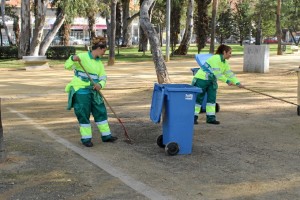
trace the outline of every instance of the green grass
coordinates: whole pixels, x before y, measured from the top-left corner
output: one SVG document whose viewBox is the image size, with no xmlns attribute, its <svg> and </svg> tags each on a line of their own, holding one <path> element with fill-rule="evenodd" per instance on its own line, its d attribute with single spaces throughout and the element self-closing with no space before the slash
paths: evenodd
<svg viewBox="0 0 300 200">
<path fill-rule="evenodd" d="M 120 48 L 116 47 L 115 52 L 115 61 L 118 62 L 137 62 L 152 61 L 152 55 L 150 51 L 145 52 L 138 52 L 138 48 L 136 47 L 124 48 Z M 20 68 L 24 68 L 24 65 L 22 60 L 14 59 L 4 59 L 0 60 L 0 68 L 13 68 L 17 69 Z M 188 58 L 193 59 L 194 55 L 198 53 L 197 48 L 195 44 L 192 44 L 189 49 L 188 54 L 189 55 L 183 56 L 171 56 L 170 59 L 173 60 L 177 60 L 184 59 Z M 244 47 L 237 44 L 231 44 L 232 49 L 233 53 L 233 56 L 239 55 L 243 55 Z M 66 60 L 49 60 L 49 65 L 52 66 L 56 66 L 63 65 L 65 61 Z M 270 47 L 270 54 L 275 55 L 277 52 L 277 44 L 271 44 Z M 84 47 L 76 47 L 76 53 L 80 53 L 86 51 Z M 209 51 L 209 45 L 208 45 L 199 53 L 208 53 Z M 287 45 L 285 54 L 287 54 L 292 53 L 290 49 L 290 45 Z M 106 64 L 108 58 L 108 49 L 103 59 L 103 60 Z M 163 54 L 164 56 L 165 54 L 166 48 L 164 45 L 161 49 Z"/>
</svg>

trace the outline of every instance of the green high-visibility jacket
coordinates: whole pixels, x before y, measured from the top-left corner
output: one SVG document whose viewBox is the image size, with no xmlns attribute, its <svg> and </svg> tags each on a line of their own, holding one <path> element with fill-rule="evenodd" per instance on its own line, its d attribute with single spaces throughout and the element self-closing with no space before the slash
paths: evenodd
<svg viewBox="0 0 300 200">
<path fill-rule="evenodd" d="M 206 63 L 202 66 L 201 67 L 195 75 L 194 77 L 199 79 L 206 80 L 216 80 L 216 79 L 221 81 L 227 83 L 231 82 L 237 85 L 240 84 L 239 80 L 237 79 L 235 75 L 231 70 L 229 65 L 226 59 L 223 58 L 223 55 L 219 54 L 216 54 L 211 57 L 207 59 Z"/>
<path fill-rule="evenodd" d="M 95 83 L 99 83 L 103 89 L 105 87 L 107 78 L 103 63 L 102 62 L 100 58 L 93 58 L 91 51 L 86 52 L 78 54 L 77 56 L 79 57 L 83 66 L 89 74 Z M 65 63 L 65 69 L 70 70 L 74 70 L 74 76 L 70 83 L 69 82 L 65 88 L 65 91 L 69 93 L 72 89 L 75 92 L 81 89 L 91 86 L 90 80 L 78 62 L 74 62 L 72 58 L 72 56 L 70 56 L 70 57 Z"/>
</svg>

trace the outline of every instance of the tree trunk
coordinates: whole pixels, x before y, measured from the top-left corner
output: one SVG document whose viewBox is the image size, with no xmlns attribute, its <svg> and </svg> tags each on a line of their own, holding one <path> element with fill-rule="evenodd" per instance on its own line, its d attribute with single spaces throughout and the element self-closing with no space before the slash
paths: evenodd
<svg viewBox="0 0 300 200">
<path fill-rule="evenodd" d="M 60 30 L 60 32 L 62 36 L 62 45 L 67 46 L 71 45 L 70 44 L 70 36 L 71 28 L 71 24 L 65 20 Z"/>
<path fill-rule="evenodd" d="M 128 46 L 132 46 L 132 33 L 131 31 L 132 27 L 132 23 L 135 18 L 139 16 L 139 12 L 131 16 L 132 17 L 127 18 L 126 22 L 123 26 L 123 46 L 130 47 Z"/>
<path fill-rule="evenodd" d="M 117 0 L 111 0 L 111 6 L 110 4 L 111 11 L 111 15 L 110 30 L 109 47 L 109 54 L 108 65 L 111 66 L 115 64 L 115 47 L 116 29 L 116 10 Z"/>
<path fill-rule="evenodd" d="M 120 2 L 118 2 L 116 6 L 116 38 L 118 50 L 119 51 L 120 44 L 121 46 L 123 43 L 122 33 L 123 21 L 123 10 L 122 3 Z"/>
<path fill-rule="evenodd" d="M 216 24 L 216 18 L 217 12 L 218 0 L 213 0 L 212 13 L 211 31 L 211 36 L 210 47 L 210 51 L 209 51 L 212 55 L 214 52 L 215 40 Z"/>
<path fill-rule="evenodd" d="M 138 52 L 144 52 L 145 55 L 145 53 L 148 49 L 147 48 L 148 39 L 144 30 L 143 30 L 141 26 L 139 28 L 139 45 Z M 140 9 L 141 11 L 141 7 L 144 0 L 140 0 Z"/>
<path fill-rule="evenodd" d="M 206 46 L 206 42 L 209 31 L 209 27 L 208 10 L 208 6 L 211 2 L 211 0 L 200 0 L 196 3 L 198 3 L 198 17 L 196 27 L 197 41 L 198 53 Z"/>
<path fill-rule="evenodd" d="M 22 0 L 21 3 L 21 30 L 20 34 L 22 37 L 20 38 L 20 42 L 18 52 L 18 58 L 22 58 L 22 56 L 24 56 L 28 55 L 30 48 L 30 38 L 31 34 L 30 15 L 30 0 Z"/>
<path fill-rule="evenodd" d="M 89 34 L 90 38 L 94 38 L 96 36 L 96 32 L 94 28 L 96 22 L 95 17 L 95 13 L 90 13 L 90 15 L 88 15 L 88 22 L 90 34 L 90 36 Z"/>
<path fill-rule="evenodd" d="M 0 100 L 0 163 L 4 162 L 6 159 L 6 152 L 4 147 L 4 143 L 3 128 L 2 124 L 1 111 L 1 97 Z"/>
<path fill-rule="evenodd" d="M 15 34 L 15 43 L 18 47 L 19 44 L 20 38 L 20 33 L 19 20 L 19 16 L 16 16 L 14 19 L 13 26 L 13 30 Z"/>
<path fill-rule="evenodd" d="M 40 48 L 42 38 L 43 34 L 43 30 L 45 22 L 47 8 L 49 1 L 47 0 L 38 0 L 36 1 L 37 5 L 35 5 L 37 9 L 37 12 L 35 16 L 35 27 L 33 32 L 33 36 L 31 42 L 30 51 L 30 55 L 33 56 L 38 56 Z"/>
<path fill-rule="evenodd" d="M 4 24 L 2 24 L 7 36 L 9 44 L 12 45 L 13 45 L 12 40 L 12 39 L 8 30 L 5 20 L 5 0 L 1 0 L 1 6 L 2 22 Z"/>
<path fill-rule="evenodd" d="M 147 35 L 149 39 L 151 47 L 153 59 L 155 66 L 158 82 L 158 83 L 162 84 L 163 83 L 170 83 L 170 81 L 168 73 L 163 56 L 159 43 L 159 37 L 150 21 L 149 14 L 149 10 L 154 1 L 155 0 L 144 0 L 141 6 L 140 19 L 140 24 L 142 28 Z"/>
<path fill-rule="evenodd" d="M 276 26 L 277 40 L 278 42 L 277 55 L 281 55 L 283 54 L 282 51 L 281 44 L 282 36 L 281 23 L 280 19 L 281 13 L 281 0 L 277 0 L 277 6 L 276 21 Z"/>
<path fill-rule="evenodd" d="M 122 46 L 131 46 L 132 44 L 131 29 L 131 24 L 130 24 L 128 19 L 130 19 L 130 15 L 129 10 L 130 12 L 130 0 L 122 0 L 122 20 L 123 24 L 122 29 L 122 38 L 123 36 Z"/>
<path fill-rule="evenodd" d="M 65 15 L 62 13 L 61 13 L 57 16 L 52 28 L 46 35 L 40 46 L 39 54 L 40 56 L 44 56 L 53 39 L 57 33 L 64 22 L 65 18 Z"/>
<path fill-rule="evenodd" d="M 186 14 L 186 26 L 184 35 L 182 40 L 181 41 L 180 45 L 177 50 L 174 51 L 174 54 L 177 55 L 187 55 L 188 50 L 190 45 L 190 41 L 192 36 L 193 24 L 194 5 L 194 0 L 189 0 L 188 2 L 188 6 Z"/>
</svg>

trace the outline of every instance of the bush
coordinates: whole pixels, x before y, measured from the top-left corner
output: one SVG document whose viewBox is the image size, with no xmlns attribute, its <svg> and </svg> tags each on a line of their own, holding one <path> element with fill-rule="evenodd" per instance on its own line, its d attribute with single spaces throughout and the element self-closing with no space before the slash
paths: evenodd
<svg viewBox="0 0 300 200">
<path fill-rule="evenodd" d="M 0 58 L 2 59 L 13 58 L 17 58 L 18 54 L 18 48 L 15 46 L 0 46 Z"/>
<path fill-rule="evenodd" d="M 47 60 L 48 59 L 66 59 L 70 57 L 71 55 L 75 55 L 76 51 L 75 47 L 73 46 L 53 46 L 49 47 L 46 53 Z"/>
</svg>

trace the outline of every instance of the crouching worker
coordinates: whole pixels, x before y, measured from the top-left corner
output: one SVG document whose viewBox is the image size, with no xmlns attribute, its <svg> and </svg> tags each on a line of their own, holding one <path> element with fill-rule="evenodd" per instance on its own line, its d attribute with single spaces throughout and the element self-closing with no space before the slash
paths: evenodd
<svg viewBox="0 0 300 200">
<path fill-rule="evenodd" d="M 231 57 L 232 50 L 231 47 L 222 44 L 218 48 L 215 54 L 211 57 L 207 59 L 204 65 L 198 71 L 195 75 L 191 84 L 202 89 L 203 93 L 198 94 L 196 101 L 194 120 L 194 124 L 198 124 L 197 119 L 198 121 L 198 115 L 201 111 L 201 106 L 205 96 L 205 93 L 207 93 L 206 114 L 206 122 L 210 124 L 220 124 L 220 122 L 216 120 L 216 96 L 218 87 L 217 80 L 221 81 L 228 84 L 230 86 L 235 85 L 241 88 L 244 87 L 239 81 L 231 70 L 227 60 Z"/>
<path fill-rule="evenodd" d="M 103 142 L 114 142 L 118 138 L 113 136 L 112 136 L 108 122 L 107 111 L 103 99 L 98 91 L 105 87 L 107 78 L 103 63 L 102 64 L 101 58 L 104 54 L 107 48 L 106 43 L 106 39 L 103 37 L 95 37 L 92 42 L 92 50 L 90 51 L 71 56 L 65 63 L 65 69 L 70 70 L 74 70 L 74 76 L 70 83 L 66 85 L 65 91 L 69 93 L 68 105 L 67 109 L 70 110 L 74 107 L 74 112 L 80 125 L 81 143 L 87 147 L 93 147 L 92 138 L 92 129 L 90 121 L 90 114 L 92 113 L 95 122 L 101 134 L 101 138 Z M 95 84 L 94 86 L 81 66 L 79 61 L 93 80 Z"/>
</svg>

